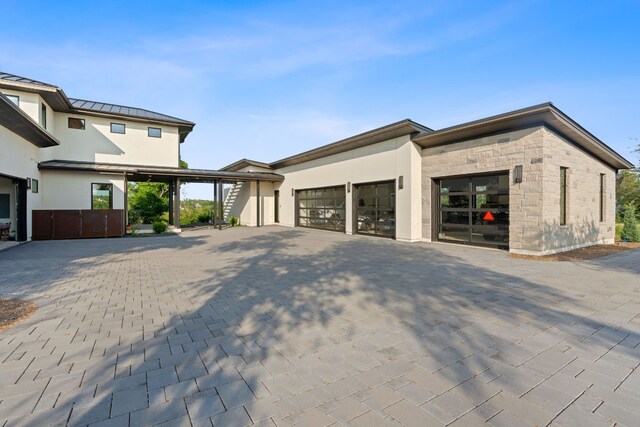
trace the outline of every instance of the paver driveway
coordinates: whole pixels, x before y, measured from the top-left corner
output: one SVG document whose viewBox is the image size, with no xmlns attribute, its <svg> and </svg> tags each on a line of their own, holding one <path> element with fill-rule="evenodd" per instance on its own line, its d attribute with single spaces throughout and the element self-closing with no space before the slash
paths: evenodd
<svg viewBox="0 0 640 427">
<path fill-rule="evenodd" d="M 386 240 L 306 230 L 266 227 L 194 232 L 172 237 L 31 243 L 0 253 L 0 296 L 23 295 L 35 299 L 41 308 L 33 319 L 0 335 L 0 426 L 57 424 L 114 426 L 173 425 L 215 426 L 274 425 L 478 425 L 624 425 L 640 425 L 640 250 L 597 261 L 580 263 L 551 263 L 510 259 L 504 252 L 439 244 L 404 244 Z"/>
</svg>

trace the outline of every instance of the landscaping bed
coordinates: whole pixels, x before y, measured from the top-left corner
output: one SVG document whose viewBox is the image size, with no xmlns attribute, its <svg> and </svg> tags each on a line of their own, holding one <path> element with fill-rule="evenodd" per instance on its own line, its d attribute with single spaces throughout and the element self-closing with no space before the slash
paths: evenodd
<svg viewBox="0 0 640 427">
<path fill-rule="evenodd" d="M 28 301 L 13 299 L 6 299 L 0 298 L 0 333 L 16 325 L 31 316 L 36 311 L 37 307 L 34 303 Z"/>
<path fill-rule="evenodd" d="M 591 246 L 560 253 L 542 256 L 512 254 L 508 255 L 514 258 L 541 261 L 573 261 L 588 260 L 616 254 L 632 249 L 640 248 L 640 243 L 622 242 L 617 242 L 614 244 L 603 245 L 605 244 Z"/>
</svg>

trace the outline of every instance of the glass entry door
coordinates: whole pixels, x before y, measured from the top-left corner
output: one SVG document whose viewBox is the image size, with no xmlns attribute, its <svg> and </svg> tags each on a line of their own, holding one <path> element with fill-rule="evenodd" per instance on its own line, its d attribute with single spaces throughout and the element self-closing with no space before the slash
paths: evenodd
<svg viewBox="0 0 640 427">
<path fill-rule="evenodd" d="M 495 175 L 477 175 L 465 177 L 446 178 L 439 180 L 438 203 L 438 240 L 504 248 L 508 248 L 509 236 L 509 174 L 497 174 Z"/>
<path fill-rule="evenodd" d="M 387 182 L 355 185 L 356 217 L 356 232 L 359 234 L 364 234 L 384 237 L 395 238 L 395 181 L 389 181 Z"/>
</svg>

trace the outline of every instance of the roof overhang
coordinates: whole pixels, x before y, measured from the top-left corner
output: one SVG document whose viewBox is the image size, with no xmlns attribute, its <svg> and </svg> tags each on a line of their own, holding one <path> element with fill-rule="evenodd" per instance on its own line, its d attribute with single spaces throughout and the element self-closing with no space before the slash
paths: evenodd
<svg viewBox="0 0 640 427">
<path fill-rule="evenodd" d="M 5 96 L 0 93 L 0 124 L 34 145 L 41 148 L 56 146 L 60 144 L 60 142 L 34 121 L 10 100 Z"/>
<path fill-rule="evenodd" d="M 272 169 L 269 164 L 244 158 L 240 160 L 226 166 L 220 169 L 222 171 L 237 171 L 244 168 L 249 167 L 254 167 L 268 169 Z"/>
<path fill-rule="evenodd" d="M 542 104 L 450 127 L 430 133 L 418 135 L 411 140 L 424 149 L 469 140 L 516 130 L 540 126 L 545 126 L 575 145 L 593 155 L 605 163 L 616 169 L 625 169 L 634 167 L 634 165 L 589 132 L 551 103 Z"/>
<path fill-rule="evenodd" d="M 330 144 L 289 157 L 270 163 L 269 166 L 274 169 L 290 166 L 301 163 L 348 151 L 406 135 L 415 135 L 432 132 L 432 130 L 409 119 L 405 120 L 350 137 Z"/>
<path fill-rule="evenodd" d="M 170 167 L 158 167 L 139 165 L 100 163 L 60 160 L 52 160 L 39 163 L 38 168 L 42 170 L 74 171 L 81 172 L 92 172 L 125 175 L 132 181 L 168 182 L 177 178 L 184 182 L 197 182 L 208 183 L 221 181 L 231 183 L 242 181 L 253 181 L 280 182 L 285 179 L 282 175 L 271 173 L 239 172 L 231 172 L 214 170 L 174 168 Z"/>
</svg>

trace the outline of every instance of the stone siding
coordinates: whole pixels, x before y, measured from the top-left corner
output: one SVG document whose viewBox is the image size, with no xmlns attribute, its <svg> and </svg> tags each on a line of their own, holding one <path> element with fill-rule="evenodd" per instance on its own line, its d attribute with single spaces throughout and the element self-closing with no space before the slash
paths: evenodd
<svg viewBox="0 0 640 427">
<path fill-rule="evenodd" d="M 509 231 L 511 252 L 540 255 L 564 250 L 574 247 L 612 241 L 614 234 L 615 198 L 615 171 L 564 140 L 543 126 L 534 127 L 422 150 L 422 174 L 423 238 L 431 241 L 432 231 L 432 196 L 433 180 L 441 177 L 509 171 L 510 219 Z M 569 167 L 569 189 L 567 226 L 559 226 L 560 166 Z M 599 181 L 600 173 L 606 174 L 606 222 L 599 223 Z M 523 165 L 523 183 L 513 183 L 513 171 L 516 165 Z"/>
<path fill-rule="evenodd" d="M 615 236 L 615 170 L 591 156 L 548 129 L 544 129 L 544 167 L 543 190 L 544 204 L 542 229 L 543 243 L 541 250 L 545 253 L 558 252 L 599 243 L 612 243 Z M 560 167 L 568 167 L 567 206 L 566 225 L 560 225 Z M 600 174 L 605 175 L 605 188 L 604 221 L 600 221 Z"/>
</svg>

